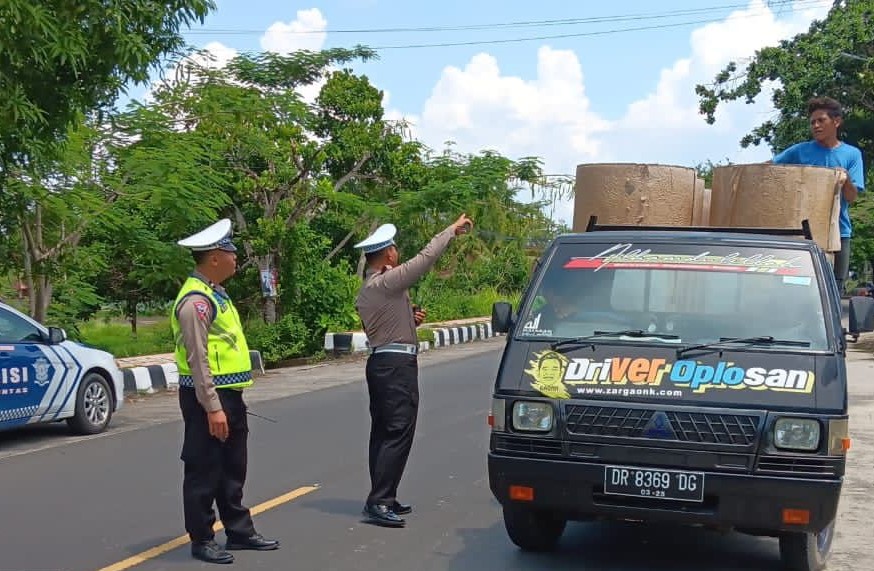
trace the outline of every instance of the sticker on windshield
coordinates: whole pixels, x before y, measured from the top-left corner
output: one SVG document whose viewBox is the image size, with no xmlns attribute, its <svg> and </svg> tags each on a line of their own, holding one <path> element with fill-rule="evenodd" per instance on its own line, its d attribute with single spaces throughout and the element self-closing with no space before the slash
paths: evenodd
<svg viewBox="0 0 874 571">
<path fill-rule="evenodd" d="M 524 323 L 522 330 L 524 334 L 535 336 L 552 336 L 553 334 L 552 329 L 545 329 L 541 328 L 542 313 L 539 313 L 532 319 Z"/>
<path fill-rule="evenodd" d="M 648 249 L 632 249 L 632 244 L 617 244 L 591 257 L 574 257 L 564 264 L 564 269 L 590 269 L 597 271 L 604 269 L 671 269 L 705 271 L 766 273 L 778 275 L 797 275 L 803 273 L 800 264 L 803 257 L 781 259 L 769 254 L 756 254 L 749 256 L 743 256 L 738 252 L 726 255 L 714 255 L 706 251 L 695 255 L 683 254 L 654 254 Z"/>
<path fill-rule="evenodd" d="M 755 390 L 810 394 L 814 388 L 815 376 L 811 370 L 756 367 L 741 367 L 732 362 L 720 361 L 713 366 L 690 360 L 669 361 L 665 359 L 619 356 L 598 360 L 586 358 L 569 358 L 561 353 L 548 349 L 534 354 L 525 373 L 533 379 L 529 386 L 545 396 L 558 399 L 569 399 L 571 395 L 582 396 L 592 395 L 678 397 L 703 394 L 715 390 Z"/>
</svg>

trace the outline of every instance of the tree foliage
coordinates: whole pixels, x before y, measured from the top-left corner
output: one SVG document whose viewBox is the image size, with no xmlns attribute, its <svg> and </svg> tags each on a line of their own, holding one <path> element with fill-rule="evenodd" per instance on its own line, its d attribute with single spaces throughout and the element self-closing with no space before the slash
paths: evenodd
<svg viewBox="0 0 874 571">
<path fill-rule="evenodd" d="M 383 121 L 382 94 L 365 79 L 346 70 L 332 73 L 329 67 L 376 56 L 367 48 L 325 50 L 317 53 L 302 51 L 289 54 L 242 54 L 219 70 L 196 62 L 186 62 L 186 81 L 167 84 L 155 92 L 155 103 L 145 108 L 144 113 L 158 112 L 179 126 L 178 130 L 164 132 L 166 138 L 192 136 L 214 153 L 214 160 L 202 168 L 223 174 L 226 185 L 200 188 L 200 193 L 225 193 L 232 206 L 228 214 L 234 220 L 236 231 L 243 248 L 241 269 L 258 269 L 249 278 L 252 283 L 259 283 L 260 272 L 272 272 L 282 266 L 282 241 L 296 224 L 307 223 L 327 208 L 364 209 L 361 193 L 348 193 L 346 188 L 356 181 L 376 176 L 371 158 L 391 152 L 392 140 L 386 137 L 392 128 Z M 323 79 L 327 80 L 315 105 L 309 105 L 296 89 Z M 267 296 L 264 301 L 264 317 L 271 323 L 276 320 L 275 296 Z"/>
<path fill-rule="evenodd" d="M 381 223 L 396 223 L 402 255 L 409 258 L 464 211 L 477 222 L 473 234 L 457 241 L 413 292 L 433 320 L 486 314 L 495 295 L 512 297 L 526 282 L 533 260 L 551 237 L 562 230 L 543 213 L 544 205 L 568 192 L 566 181 L 546 180 L 538 157 L 509 158 L 492 151 L 461 155 L 448 148 L 435 151 L 410 138 L 404 123 L 386 119 L 382 92 L 351 66 L 377 57 L 371 48 L 241 54 L 220 68 L 179 53 L 176 78 L 154 85 L 149 102 L 136 102 L 121 112 L 110 107 L 126 83 L 142 81 L 163 56 L 184 51 L 178 30 L 214 9 L 211 1 L 86 0 L 78 3 L 55 0 L 34 4 L 13 0 L 0 9 L 0 41 L 11 48 L 1 55 L 0 120 L 10 127 L 0 135 L 0 159 L 7 207 L 0 218 L 2 267 L 29 284 L 30 313 L 40 321 L 53 320 L 76 334 L 76 326 L 106 307 L 120 308 L 136 334 L 142 307 L 166 307 L 192 267 L 191 255 L 175 242 L 224 216 L 232 219 L 240 253 L 238 274 L 226 284 L 246 321 L 247 335 L 270 363 L 320 351 L 325 332 L 359 328 L 353 301 L 361 282 L 362 255 L 352 245 Z M 274 270 L 280 281 L 277 296 L 263 295 L 261 272 Z M 314 100 L 304 99 L 301 89 L 321 85 Z"/>
<path fill-rule="evenodd" d="M 63 140 L 67 130 L 80 114 L 112 105 L 128 83 L 144 83 L 162 57 L 184 47 L 181 28 L 202 20 L 215 6 L 214 0 L 176 0 L 168 2 L 144 0 L 6 0 L 0 8 L 0 122 L 4 127 L 0 133 L 0 165 L 5 170 L 10 162 L 26 162 L 40 156 Z"/>
<path fill-rule="evenodd" d="M 776 115 L 758 125 L 741 139 L 740 146 L 767 144 L 775 153 L 810 137 L 806 104 L 811 97 L 828 96 L 841 102 L 845 115 L 841 138 L 863 151 L 867 181 L 874 180 L 871 174 L 874 161 L 874 0 L 845 0 L 835 2 L 826 18 L 812 23 L 808 31 L 758 51 L 749 63 L 742 67 L 733 61 L 717 74 L 712 85 L 696 85 L 696 92 L 700 98 L 699 109 L 707 122 L 713 125 L 720 104 L 740 100 L 752 104 L 768 86 L 773 88 L 772 101 Z M 874 206 L 869 192 L 865 192 L 850 208 L 854 224 L 853 267 L 862 268 L 865 262 L 874 259 Z"/>
<path fill-rule="evenodd" d="M 53 293 L 53 278 L 62 273 L 68 278 L 71 274 L 63 259 L 73 255 L 89 225 L 113 226 L 113 206 L 120 193 L 110 160 L 113 133 L 108 133 L 102 116 L 128 84 L 144 83 L 163 57 L 184 47 L 181 28 L 204 18 L 215 6 L 213 0 L 175 0 L 167 3 L 142 0 L 46 0 L 39 2 L 9 0 L 0 6 L 0 149 L 0 241 L 3 255 L 0 267 L 14 266 L 29 285 L 31 314 L 42 321 L 46 316 Z M 83 282 L 82 295 L 94 288 Z"/>
<path fill-rule="evenodd" d="M 767 86 L 773 86 L 772 102 L 778 116 L 765 121 L 740 140 L 741 147 L 766 143 L 776 152 L 810 136 L 805 103 L 812 97 L 829 96 L 838 99 L 845 109 L 845 138 L 861 147 L 869 161 L 874 156 L 874 0 L 847 0 L 834 4 L 826 18 L 812 23 L 808 31 L 778 44 L 760 49 L 742 70 L 736 62 L 731 62 L 716 76 L 713 84 L 695 86 L 700 99 L 699 109 L 708 123 L 714 124 L 719 104 L 739 100 L 752 104 Z"/>
</svg>

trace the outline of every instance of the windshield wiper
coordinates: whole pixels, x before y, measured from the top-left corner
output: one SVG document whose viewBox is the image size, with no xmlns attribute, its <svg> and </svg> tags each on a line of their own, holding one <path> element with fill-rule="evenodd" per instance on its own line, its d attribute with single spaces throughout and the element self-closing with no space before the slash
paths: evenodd
<svg viewBox="0 0 874 571">
<path fill-rule="evenodd" d="M 716 349 L 723 348 L 732 344 L 749 344 L 776 345 L 774 344 L 804 347 L 809 347 L 811 342 L 796 340 L 788 340 L 776 339 L 772 336 L 755 336 L 742 338 L 723 337 L 717 342 L 695 345 L 677 349 L 677 358 L 688 352 L 701 349 Z"/>
<path fill-rule="evenodd" d="M 577 344 L 583 344 L 593 339 L 610 336 L 648 337 L 652 337 L 664 339 L 680 339 L 677 335 L 654 332 L 648 332 L 638 329 L 634 330 L 602 331 L 594 331 L 592 335 L 566 339 L 552 343 L 550 346 L 553 350 L 563 346 Z"/>
</svg>

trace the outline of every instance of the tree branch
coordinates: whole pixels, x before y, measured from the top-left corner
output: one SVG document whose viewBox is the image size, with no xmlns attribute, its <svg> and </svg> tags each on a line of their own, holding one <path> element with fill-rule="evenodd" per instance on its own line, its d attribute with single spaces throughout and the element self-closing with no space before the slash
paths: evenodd
<svg viewBox="0 0 874 571">
<path fill-rule="evenodd" d="M 53 247 L 44 251 L 36 261 L 41 261 L 46 259 L 50 259 L 58 255 L 63 248 L 70 245 L 75 246 L 81 238 L 85 224 L 84 224 L 79 229 L 67 235 L 56 243 Z"/>
<path fill-rule="evenodd" d="M 309 200 L 306 204 L 299 208 L 293 210 L 286 219 L 285 226 L 289 227 L 308 212 L 315 208 L 321 199 L 318 195 Z"/>
<path fill-rule="evenodd" d="M 354 234 L 356 230 L 358 225 L 366 218 L 364 217 L 357 219 L 354 225 L 356 227 L 352 230 L 340 241 L 338 245 L 329 252 L 324 259 L 326 261 L 330 261 L 346 244 L 351 238 Z"/>
<path fill-rule="evenodd" d="M 347 182 L 358 175 L 358 173 L 363 166 L 372 156 L 371 152 L 366 152 L 352 168 L 335 183 L 333 189 L 335 192 L 340 190 Z"/>
<path fill-rule="evenodd" d="M 32 262 L 38 262 L 42 253 L 35 242 L 30 226 L 23 215 L 19 219 L 24 238 L 26 251 L 28 251 Z"/>
<path fill-rule="evenodd" d="M 245 218 L 242 212 L 237 204 L 233 204 L 235 221 L 238 228 L 241 232 L 245 233 L 247 226 Z M 243 240 L 243 245 L 247 258 L 247 262 L 253 258 L 253 250 L 249 240 Z"/>
<path fill-rule="evenodd" d="M 46 251 L 40 246 L 40 255 L 34 260 L 38 262 L 46 259 L 50 259 L 58 255 L 63 248 L 67 246 L 77 246 L 88 224 L 102 214 L 102 212 L 93 217 L 83 220 L 76 230 L 66 235 L 53 246 Z M 106 198 L 106 202 L 109 206 L 117 200 L 119 194 L 114 194 Z M 40 228 L 40 234 L 42 234 L 41 226 Z"/>
</svg>

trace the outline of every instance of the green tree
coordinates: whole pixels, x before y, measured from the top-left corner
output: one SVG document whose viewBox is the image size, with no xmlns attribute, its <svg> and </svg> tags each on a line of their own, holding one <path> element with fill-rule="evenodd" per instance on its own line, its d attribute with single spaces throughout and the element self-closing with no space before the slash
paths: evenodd
<svg viewBox="0 0 874 571">
<path fill-rule="evenodd" d="M 9 0 L 0 6 L 0 158 L 0 242 L 19 241 L 23 252 L 23 263 L 31 289 L 31 315 L 43 321 L 52 297 L 52 276 L 60 272 L 61 257 L 75 250 L 88 224 L 100 223 L 117 195 L 102 178 L 107 173 L 100 159 L 103 123 L 102 115 L 129 83 L 144 83 L 164 55 L 180 50 L 184 44 L 180 29 L 205 17 L 215 6 L 213 0 L 177 0 L 159 3 L 146 0 L 44 0 L 40 2 Z"/>
<path fill-rule="evenodd" d="M 177 0 L 166 2 L 146 0 L 8 0 L 0 6 L 0 105 L 0 167 L 5 171 L 11 162 L 28 162 L 42 155 L 64 139 L 68 129 L 81 114 L 112 105 L 128 83 L 143 84 L 163 56 L 181 49 L 185 45 L 180 30 L 194 22 L 201 22 L 216 5 L 212 0 Z"/>
<path fill-rule="evenodd" d="M 863 153 L 867 180 L 872 181 L 871 168 L 874 163 L 874 0 L 845 0 L 833 4 L 826 18 L 813 22 L 808 31 L 778 44 L 760 49 L 744 67 L 732 61 L 716 76 L 712 84 L 695 86 L 700 99 L 699 108 L 709 125 L 716 121 L 716 112 L 720 104 L 740 100 L 750 103 L 755 101 L 766 87 L 775 86 L 771 98 L 777 116 L 763 122 L 742 138 L 739 144 L 744 148 L 754 145 L 767 144 L 775 153 L 810 137 L 806 108 L 807 99 L 818 96 L 830 96 L 840 101 L 846 112 L 842 139 L 861 148 Z M 860 268 L 874 255 L 874 210 L 869 192 L 865 192 L 850 208 L 854 222 L 853 267 Z"/>
<path fill-rule="evenodd" d="M 271 53 L 239 55 L 219 70 L 195 62 L 187 63 L 189 81 L 166 85 L 155 93 L 155 108 L 174 118 L 183 130 L 197 135 L 221 158 L 208 167 L 225 172 L 229 186 L 223 189 L 232 200 L 231 214 L 243 248 L 241 270 L 256 269 L 255 282 L 262 271 L 274 271 L 282 266 L 282 241 L 291 228 L 300 223 L 308 223 L 331 207 L 347 212 L 367 207 L 362 192 L 348 192 L 354 182 L 376 177 L 370 160 L 385 153 L 386 134 L 391 127 L 383 121 L 382 94 L 366 81 L 347 70 L 330 73 L 330 67 L 375 57 L 374 51 L 361 47 L 353 49 L 333 49 L 316 53 L 301 51 L 286 55 Z M 297 89 L 323 78 L 327 79 L 314 106 L 302 100 Z M 263 317 L 271 324 L 277 319 L 276 297 L 264 298 Z"/>
<path fill-rule="evenodd" d="M 707 188 L 712 188 L 713 171 L 717 167 L 730 165 L 731 161 L 726 158 L 724 162 L 719 162 L 715 163 L 710 160 L 705 161 L 707 162 L 696 164 L 695 169 L 698 177 L 704 180 L 705 186 Z"/>
<path fill-rule="evenodd" d="M 113 165 L 111 176 L 119 195 L 109 215 L 121 223 L 91 225 L 82 242 L 100 252 L 108 262 L 93 279 L 100 294 L 108 301 L 121 303 L 132 329 L 136 333 L 138 307 L 145 303 L 165 301 L 174 295 L 191 266 L 191 254 L 176 245 L 177 240 L 215 221 L 232 202 L 225 190 L 229 184 L 226 172 L 211 167 L 222 159 L 211 142 L 195 133 L 178 130 L 176 120 L 150 107 L 134 104 L 128 111 L 115 117 L 113 122 L 118 135 L 103 157 Z"/>
<path fill-rule="evenodd" d="M 548 201 L 544 198 L 561 192 L 560 182 L 549 181 L 544 177 L 539 159 L 529 157 L 513 160 L 493 151 L 484 151 L 477 154 L 458 154 L 447 148 L 442 153 L 426 154 L 417 184 L 399 193 L 391 219 L 399 228 L 399 248 L 410 255 L 421 249 L 434 234 L 449 225 L 463 211 L 475 221 L 474 235 L 460 243 L 439 260 L 435 268 L 413 291 L 421 303 L 431 306 L 462 294 L 472 295 L 485 290 L 506 294 L 518 291 L 524 286 L 533 262 L 548 242 L 562 229 L 542 212 Z M 519 193 L 528 191 L 542 198 L 524 204 L 518 200 Z"/>
<path fill-rule="evenodd" d="M 70 130 L 64 152 L 49 163 L 46 159 L 28 168 L 15 168 L 7 174 L 7 182 L 19 205 L 16 221 L 20 232 L 25 279 L 30 291 L 30 314 L 39 321 L 45 320 L 53 291 L 52 278 L 64 271 L 64 262 L 79 244 L 84 229 L 89 223 L 112 224 L 110 213 L 118 194 L 112 186 L 107 184 L 106 162 L 100 158 L 101 153 L 99 149 L 106 140 L 103 133 L 93 125 L 81 123 Z"/>
<path fill-rule="evenodd" d="M 695 86 L 700 99 L 699 109 L 710 125 L 716 121 L 715 114 L 720 103 L 743 99 L 747 103 L 753 103 L 765 88 L 779 80 L 779 85 L 773 89 L 772 102 L 779 116 L 765 121 L 742 138 L 740 143 L 743 148 L 765 142 L 776 152 L 810 136 L 805 103 L 811 97 L 828 95 L 840 100 L 846 112 L 845 139 L 860 145 L 869 161 L 874 157 L 874 0 L 848 0 L 834 4 L 826 18 L 812 23 L 809 30 L 777 45 L 761 48 L 742 70 L 736 62 L 731 62 L 716 76 L 713 84 Z"/>
</svg>

